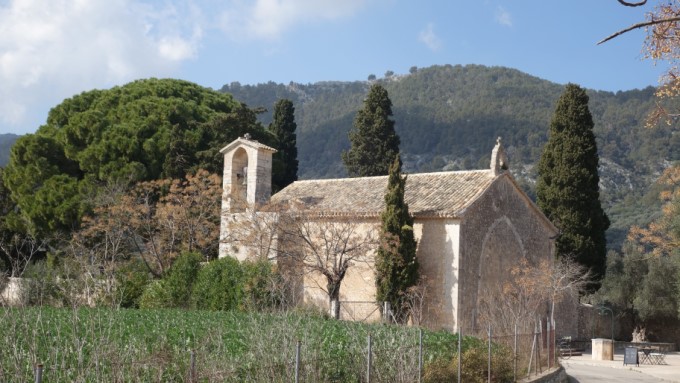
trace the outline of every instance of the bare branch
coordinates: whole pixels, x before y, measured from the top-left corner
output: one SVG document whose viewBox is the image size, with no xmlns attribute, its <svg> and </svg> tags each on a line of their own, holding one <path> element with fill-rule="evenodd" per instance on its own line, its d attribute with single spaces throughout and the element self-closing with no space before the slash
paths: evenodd
<svg viewBox="0 0 680 383">
<path fill-rule="evenodd" d="M 622 0 L 617 0 L 619 3 L 625 6 L 632 7 L 636 7 L 644 5 L 647 3 L 647 0 L 643 0 L 638 2 L 629 2 Z"/>
<path fill-rule="evenodd" d="M 653 25 L 675 22 L 680 21 L 680 16 L 676 17 L 666 18 L 661 19 L 648 21 L 637 23 L 629 27 L 619 31 L 603 39 L 596 44 L 598 45 L 602 44 L 623 34 L 633 30 Z"/>
</svg>

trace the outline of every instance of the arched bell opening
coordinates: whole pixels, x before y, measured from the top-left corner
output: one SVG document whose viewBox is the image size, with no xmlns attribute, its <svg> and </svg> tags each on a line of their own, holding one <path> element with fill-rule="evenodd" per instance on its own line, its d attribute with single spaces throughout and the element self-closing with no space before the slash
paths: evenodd
<svg viewBox="0 0 680 383">
<path fill-rule="evenodd" d="M 247 151 L 243 148 L 238 148 L 235 152 L 232 158 L 231 191 L 231 196 L 233 203 L 231 208 L 241 211 L 245 210 L 247 205 L 248 187 L 248 169 L 249 161 Z"/>
</svg>

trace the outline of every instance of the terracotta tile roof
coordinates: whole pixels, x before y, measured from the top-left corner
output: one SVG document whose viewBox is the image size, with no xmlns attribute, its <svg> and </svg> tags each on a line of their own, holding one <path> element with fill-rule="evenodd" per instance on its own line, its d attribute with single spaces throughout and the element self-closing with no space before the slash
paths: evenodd
<svg viewBox="0 0 680 383">
<path fill-rule="evenodd" d="M 327 216 L 357 216 L 368 217 L 379 216 L 384 208 L 384 197 L 387 185 L 387 176 L 297 181 L 272 196 L 272 203 L 300 204 L 306 212 Z M 459 218 L 464 212 L 498 177 L 488 170 L 465 171 L 408 174 L 405 197 L 412 215 L 416 217 L 436 217 Z"/>
</svg>

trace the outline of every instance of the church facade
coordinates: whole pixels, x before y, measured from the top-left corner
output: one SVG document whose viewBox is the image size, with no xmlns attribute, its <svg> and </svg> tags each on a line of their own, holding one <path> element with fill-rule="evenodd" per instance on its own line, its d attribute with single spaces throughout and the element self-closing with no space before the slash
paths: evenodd
<svg viewBox="0 0 680 383">
<path fill-rule="evenodd" d="M 543 259 L 553 260 L 554 254 L 554 240 L 558 231 L 519 187 L 507 170 L 507 160 L 499 139 L 492 152 L 490 168 L 479 170 L 408 174 L 405 193 L 405 199 L 414 218 L 414 231 L 418 242 L 417 255 L 420 275 L 425 286 L 422 310 L 422 324 L 430 327 L 451 329 L 470 328 L 477 324 L 479 300 L 488 286 L 508 278 L 511 269 L 523 261 L 533 266 Z M 223 217 L 219 257 L 230 256 L 245 259 L 256 253 L 262 256 L 262 249 L 250 249 L 234 237 L 232 222 L 253 218 L 253 207 L 275 204 L 279 206 L 292 206 L 322 222 L 354 222 L 365 230 L 379 230 L 388 176 L 296 181 L 271 197 L 271 156 L 276 150 L 246 138 L 240 138 L 223 148 L 225 162 L 223 180 Z M 375 302 L 375 287 L 372 254 L 368 254 L 365 262 L 357 262 L 347 273 L 340 288 L 340 300 L 348 302 Z M 318 275 L 304 275 L 300 287 L 303 301 L 324 307 L 329 305 L 327 295 Z M 266 245 L 266 252 L 276 253 L 276 243 Z"/>
</svg>

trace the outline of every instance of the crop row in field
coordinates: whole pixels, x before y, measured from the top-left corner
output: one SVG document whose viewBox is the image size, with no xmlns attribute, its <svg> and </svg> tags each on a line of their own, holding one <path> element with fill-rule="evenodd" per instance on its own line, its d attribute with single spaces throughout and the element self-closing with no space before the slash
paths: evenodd
<svg viewBox="0 0 680 383">
<path fill-rule="evenodd" d="M 188 377 L 191 351 L 195 356 L 196 375 L 200 381 L 291 381 L 294 372 L 296 345 L 300 341 L 300 373 L 304 381 L 356 381 L 366 370 L 367 336 L 371 333 L 374 381 L 417 381 L 419 334 L 418 328 L 338 321 L 303 313 L 252 313 L 172 310 L 115 310 L 99 308 L 66 309 L 35 307 L 36 308 L 5 309 L 1 312 L 0 343 L 7 346 L 0 348 L 0 381 L 32 381 L 34 366 L 39 363 L 44 366 L 45 381 L 183 381 Z M 457 343 L 456 336 L 446 332 L 423 331 L 424 358 L 426 362 L 453 355 Z M 465 347 L 480 342 L 473 338 L 465 338 Z"/>
</svg>

